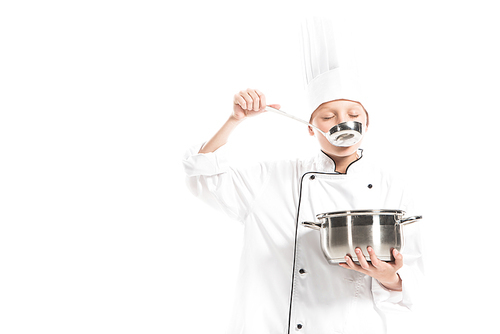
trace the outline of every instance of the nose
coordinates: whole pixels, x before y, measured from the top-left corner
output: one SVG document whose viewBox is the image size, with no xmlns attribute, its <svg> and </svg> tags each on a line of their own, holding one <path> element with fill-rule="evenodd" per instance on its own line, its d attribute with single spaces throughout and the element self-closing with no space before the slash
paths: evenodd
<svg viewBox="0 0 500 334">
<path fill-rule="evenodd" d="M 339 124 L 345 122 L 349 120 L 347 116 L 345 115 L 338 115 L 337 119 L 337 123 L 335 124 Z"/>
</svg>

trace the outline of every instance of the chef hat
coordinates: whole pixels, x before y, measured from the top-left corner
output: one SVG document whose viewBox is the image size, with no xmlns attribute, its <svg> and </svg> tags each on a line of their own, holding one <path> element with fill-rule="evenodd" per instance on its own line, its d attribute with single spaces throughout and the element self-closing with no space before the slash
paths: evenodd
<svg viewBox="0 0 500 334">
<path fill-rule="evenodd" d="M 310 114 L 321 104 L 327 102 L 339 99 L 346 99 L 361 103 L 362 99 L 358 86 L 357 79 L 357 73 L 355 64 L 354 51 L 351 41 L 345 36 L 338 34 L 334 36 L 334 29 L 333 22 L 327 18 L 317 17 L 305 19 L 305 21 L 302 26 L 302 40 L 307 99 Z"/>
</svg>

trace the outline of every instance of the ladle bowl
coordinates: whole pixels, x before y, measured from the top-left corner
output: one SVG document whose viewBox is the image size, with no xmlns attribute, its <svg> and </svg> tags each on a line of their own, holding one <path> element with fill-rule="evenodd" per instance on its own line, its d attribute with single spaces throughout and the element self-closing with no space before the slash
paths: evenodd
<svg viewBox="0 0 500 334">
<path fill-rule="evenodd" d="M 355 121 L 349 121 L 340 123 L 331 128 L 326 136 L 330 143 L 336 146 L 341 147 L 347 147 L 352 146 L 356 144 L 361 140 L 363 135 L 362 123 Z"/>
<path fill-rule="evenodd" d="M 266 109 L 267 111 L 271 111 L 276 113 L 293 119 L 302 123 L 307 124 L 326 137 L 326 138 L 332 145 L 340 147 L 347 147 L 352 146 L 356 144 L 362 139 L 363 135 L 363 128 L 362 123 L 355 121 L 349 121 L 340 123 L 331 128 L 327 133 L 324 132 L 317 127 L 313 125 L 306 121 L 280 110 L 267 106 Z"/>
</svg>

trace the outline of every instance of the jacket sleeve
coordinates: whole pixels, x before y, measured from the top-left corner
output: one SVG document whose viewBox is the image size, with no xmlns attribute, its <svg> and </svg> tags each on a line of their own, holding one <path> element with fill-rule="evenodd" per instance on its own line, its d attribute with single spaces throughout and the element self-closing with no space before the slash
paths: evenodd
<svg viewBox="0 0 500 334">
<path fill-rule="evenodd" d="M 420 287 L 423 277 L 423 264 L 420 243 L 419 226 L 414 224 L 405 226 L 405 248 L 403 252 L 403 267 L 397 271 L 402 280 L 402 291 L 393 291 L 387 289 L 375 279 L 372 279 L 372 292 L 377 308 L 385 312 L 393 312 L 408 311 L 412 309 L 419 294 Z"/>
<path fill-rule="evenodd" d="M 404 243 L 404 247 L 402 251 L 403 259 L 403 267 L 397 271 L 402 280 L 402 291 L 396 291 L 388 290 L 376 280 L 372 278 L 372 292 L 375 304 L 381 311 L 389 313 L 411 311 L 418 302 L 418 298 L 421 294 L 421 288 L 424 272 L 422 252 L 423 254 L 420 232 L 420 225 L 424 220 L 419 220 L 417 222 L 403 226 Z M 406 186 L 401 196 L 401 203 L 400 207 L 406 212 L 406 217 L 417 215 L 414 209 L 415 205 Z"/>
<path fill-rule="evenodd" d="M 187 186 L 192 193 L 210 206 L 223 211 L 232 218 L 242 222 L 251 210 L 255 200 L 263 189 L 269 178 L 269 174 L 270 165 L 264 163 L 238 168 L 230 166 L 226 154 L 227 148 L 224 146 L 212 153 L 201 154 L 197 153 L 200 146 L 196 146 L 187 151 L 184 157 L 183 162 L 186 175 L 186 180 Z"/>
</svg>

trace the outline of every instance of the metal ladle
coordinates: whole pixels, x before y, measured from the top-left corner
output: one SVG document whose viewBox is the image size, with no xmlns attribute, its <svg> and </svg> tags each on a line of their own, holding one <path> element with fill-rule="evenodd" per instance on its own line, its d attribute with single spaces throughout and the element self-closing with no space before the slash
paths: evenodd
<svg viewBox="0 0 500 334">
<path fill-rule="evenodd" d="M 362 138 L 362 123 L 355 121 L 349 121 L 340 123 L 331 128 L 327 133 L 324 132 L 317 127 L 313 125 L 306 121 L 280 110 L 267 106 L 265 110 L 274 112 L 283 116 L 285 116 L 310 126 L 325 136 L 328 141 L 333 145 L 340 147 L 347 147 L 352 146 L 358 143 Z"/>
</svg>

